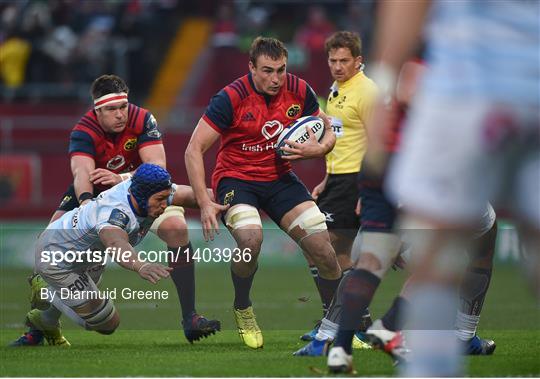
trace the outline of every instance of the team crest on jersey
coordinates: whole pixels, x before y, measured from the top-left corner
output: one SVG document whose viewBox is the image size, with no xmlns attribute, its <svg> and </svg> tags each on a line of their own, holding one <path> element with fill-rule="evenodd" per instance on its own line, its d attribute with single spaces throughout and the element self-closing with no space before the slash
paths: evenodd
<svg viewBox="0 0 540 379">
<path fill-rule="evenodd" d="M 156 139 L 161 137 L 161 132 L 157 129 L 153 129 L 151 130 L 150 130 L 146 133 L 149 137 L 156 138 Z"/>
<path fill-rule="evenodd" d="M 230 190 L 225 196 L 223 201 L 223 205 L 226 205 L 231 203 L 234 197 L 235 192 L 234 190 Z"/>
<path fill-rule="evenodd" d="M 157 122 L 154 116 L 152 115 L 151 114 L 146 124 L 146 128 L 147 132 L 146 131 L 147 136 L 153 138 L 157 139 L 161 137 L 161 133 L 158 129 L 157 126 Z"/>
<path fill-rule="evenodd" d="M 116 156 L 112 158 L 108 161 L 106 165 L 107 169 L 111 170 L 115 170 L 121 167 L 125 164 L 125 158 L 121 155 L 116 155 Z"/>
<path fill-rule="evenodd" d="M 278 135 L 283 131 L 283 124 L 280 122 L 276 120 L 270 120 L 272 121 L 267 121 L 263 126 L 261 131 L 263 136 L 268 140 L 269 140 Z"/>
<path fill-rule="evenodd" d="M 123 229 L 125 229 L 128 224 L 129 220 L 129 219 L 128 215 L 121 210 L 115 207 L 112 211 L 108 220 L 108 223 L 112 225 L 117 226 Z"/>
<path fill-rule="evenodd" d="M 137 143 L 137 139 L 135 138 L 129 138 L 124 144 L 124 148 L 126 151 L 130 151 L 134 149 L 136 147 Z"/>
<path fill-rule="evenodd" d="M 301 108 L 299 104 L 293 104 L 287 109 L 286 116 L 291 119 L 295 118 L 300 112 L 301 110 Z"/>
</svg>

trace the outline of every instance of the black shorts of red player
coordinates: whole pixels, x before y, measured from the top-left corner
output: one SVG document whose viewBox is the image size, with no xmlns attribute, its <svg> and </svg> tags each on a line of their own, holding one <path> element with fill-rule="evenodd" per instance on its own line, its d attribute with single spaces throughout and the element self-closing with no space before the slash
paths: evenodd
<svg viewBox="0 0 540 379">
<path fill-rule="evenodd" d="M 72 183 L 62 197 L 62 199 L 57 209 L 58 211 L 62 211 L 67 212 L 79 207 L 79 202 L 76 195 L 73 184 Z M 94 198 L 98 196 L 102 191 L 94 189 Z"/>
<path fill-rule="evenodd" d="M 324 190 L 319 196 L 317 200 L 317 204 L 320 210 L 325 214 L 327 227 L 330 231 L 341 234 L 351 239 L 354 239 L 359 229 L 359 219 L 355 211 L 359 195 L 358 180 L 358 173 L 351 173 L 347 174 L 329 174 L 326 186 Z"/>
<path fill-rule="evenodd" d="M 380 180 L 373 180 L 360 173 L 359 180 L 361 207 L 360 219 L 361 231 L 376 232 L 382 232 L 389 233 L 393 231 L 395 221 L 397 213 L 396 207 L 388 200 L 383 190 L 383 182 Z"/>
<path fill-rule="evenodd" d="M 278 225 L 285 214 L 299 204 L 308 201 L 313 201 L 313 199 L 303 183 L 298 178 L 294 173 L 290 172 L 281 177 L 277 180 L 268 182 L 241 180 L 241 179 L 227 177 L 220 180 L 217 187 L 217 201 L 221 204 L 229 204 L 233 206 L 237 204 L 248 204 L 260 210 L 261 208 Z M 221 218 L 225 225 L 224 213 Z"/>
</svg>

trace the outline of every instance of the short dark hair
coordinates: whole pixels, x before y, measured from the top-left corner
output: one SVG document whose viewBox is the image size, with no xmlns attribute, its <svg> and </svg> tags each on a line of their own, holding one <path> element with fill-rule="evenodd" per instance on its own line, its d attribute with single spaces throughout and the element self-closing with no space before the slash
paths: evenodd
<svg viewBox="0 0 540 379">
<path fill-rule="evenodd" d="M 249 59 L 253 65 L 256 65 L 257 58 L 262 55 L 264 55 L 274 60 L 277 60 L 283 57 L 288 58 L 288 52 L 284 44 L 279 40 L 274 38 L 258 36 L 252 43 L 249 53 Z"/>
<path fill-rule="evenodd" d="M 123 79 L 115 75 L 103 75 L 94 80 L 91 86 L 90 92 L 93 99 L 96 99 L 108 94 L 113 93 L 118 93 L 122 92 L 129 93 L 129 89 L 127 85 Z"/>
<path fill-rule="evenodd" d="M 354 32 L 346 31 L 338 31 L 331 35 L 325 42 L 325 49 L 327 54 L 333 49 L 346 48 L 350 50 L 352 56 L 356 58 L 362 54 L 362 44 L 361 39 L 358 33 Z"/>
</svg>

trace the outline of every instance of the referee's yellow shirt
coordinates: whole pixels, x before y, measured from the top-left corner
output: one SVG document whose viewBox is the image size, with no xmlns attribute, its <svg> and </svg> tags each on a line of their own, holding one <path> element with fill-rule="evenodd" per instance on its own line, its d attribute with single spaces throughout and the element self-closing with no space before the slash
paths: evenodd
<svg viewBox="0 0 540 379">
<path fill-rule="evenodd" d="M 327 174 L 342 174 L 360 172 L 361 163 L 367 148 L 367 135 L 365 126 L 370 114 L 377 95 L 377 87 L 373 81 L 360 71 L 347 81 L 342 83 L 334 82 L 328 99 L 326 113 L 331 118 L 334 131 L 337 137 L 334 149 L 326 155 Z"/>
</svg>

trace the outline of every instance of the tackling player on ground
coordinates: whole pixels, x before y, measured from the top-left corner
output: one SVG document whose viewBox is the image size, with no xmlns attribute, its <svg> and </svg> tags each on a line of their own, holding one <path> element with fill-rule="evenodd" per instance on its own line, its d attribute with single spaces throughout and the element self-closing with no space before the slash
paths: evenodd
<svg viewBox="0 0 540 379">
<path fill-rule="evenodd" d="M 250 50 L 249 73 L 227 86 L 214 96 L 196 128 L 186 151 L 186 168 L 201 211 L 201 219 L 205 237 L 213 239 L 213 233 L 219 229 L 217 220 L 222 204 L 231 206 L 221 218 L 242 250 L 247 249 L 251 250 L 251 260 L 231 264 L 231 275 L 235 291 L 234 314 L 240 336 L 246 345 L 252 348 L 261 348 L 263 344 L 262 334 L 256 322 L 249 294 L 257 268 L 257 259 L 260 252 L 263 237 L 262 224 L 259 211 L 264 210 L 276 224 L 297 242 L 319 270 L 319 290 L 324 303 L 330 303 L 342 275 L 326 229 L 325 218 L 316 205 L 305 187 L 291 170 L 290 160 L 323 156 L 332 149 L 335 139 L 329 121 L 325 119 L 325 135 L 319 143 L 311 131 L 309 141 L 303 144 L 287 141 L 290 146 L 282 149 L 293 154 L 282 158 L 276 154 L 275 147 L 280 132 L 290 123 L 302 116 L 321 115 L 315 95 L 306 82 L 286 71 L 288 53 L 282 42 L 272 38 L 259 37 L 254 40 Z M 209 197 L 206 191 L 203 155 L 220 138 L 221 143 L 212 180 L 212 186 L 216 195 L 216 203 Z"/>
<path fill-rule="evenodd" d="M 133 177 L 101 193 L 94 199 L 84 205 L 67 212 L 48 225 L 37 241 L 35 256 L 35 269 L 45 283 L 49 296 L 41 301 L 49 305 L 45 310 L 33 309 L 26 315 L 26 322 L 29 327 L 42 333 L 49 344 L 57 346 L 70 346 L 69 342 L 61 335 L 59 319 L 62 313 L 84 328 L 103 334 L 112 334 L 119 325 L 119 315 L 111 299 L 98 296 L 98 285 L 105 267 L 107 249 L 122 252 L 122 257 L 115 261 L 124 268 L 136 272 L 143 278 L 155 284 L 160 279 L 168 277 L 172 268 L 165 267 L 160 264 L 139 261 L 133 249 L 145 236 L 153 223 L 165 210 L 168 205 L 197 207 L 190 186 L 179 186 L 172 184 L 170 174 L 163 168 L 154 164 L 144 163 L 138 168 Z M 93 259 L 67 260 L 55 263 L 43 258 L 44 251 L 57 251 L 62 253 L 88 250 L 101 252 L 101 262 L 96 263 Z M 34 345 L 43 343 L 35 340 Z M 27 338 L 32 338 L 34 334 L 30 334 Z"/>
<path fill-rule="evenodd" d="M 88 202 L 103 191 L 129 178 L 132 172 L 143 162 L 152 163 L 166 167 L 166 158 L 161 136 L 156 120 L 148 110 L 129 103 L 128 98 L 129 88 L 120 77 L 113 75 L 103 75 L 94 81 L 90 90 L 94 105 L 79 121 L 72 131 L 70 138 L 69 151 L 73 182 L 64 195 L 61 204 L 53 216 L 51 222 L 59 218 L 62 214 Z M 168 250 L 175 253 L 180 251 L 177 262 L 169 261 L 169 266 L 173 268 L 171 275 L 176 286 L 182 309 L 182 322 L 186 338 L 191 342 L 219 329 L 219 322 L 215 320 L 207 320 L 195 312 L 195 284 L 193 260 L 187 259 L 187 255 L 192 251 L 183 209 L 177 206 L 169 206 L 152 226 L 151 231 L 157 234 L 167 245 Z M 31 344 L 42 339 L 38 331 L 30 338 L 23 337 L 14 344 Z M 38 274 L 30 279 L 34 299 L 42 282 Z"/>
</svg>

